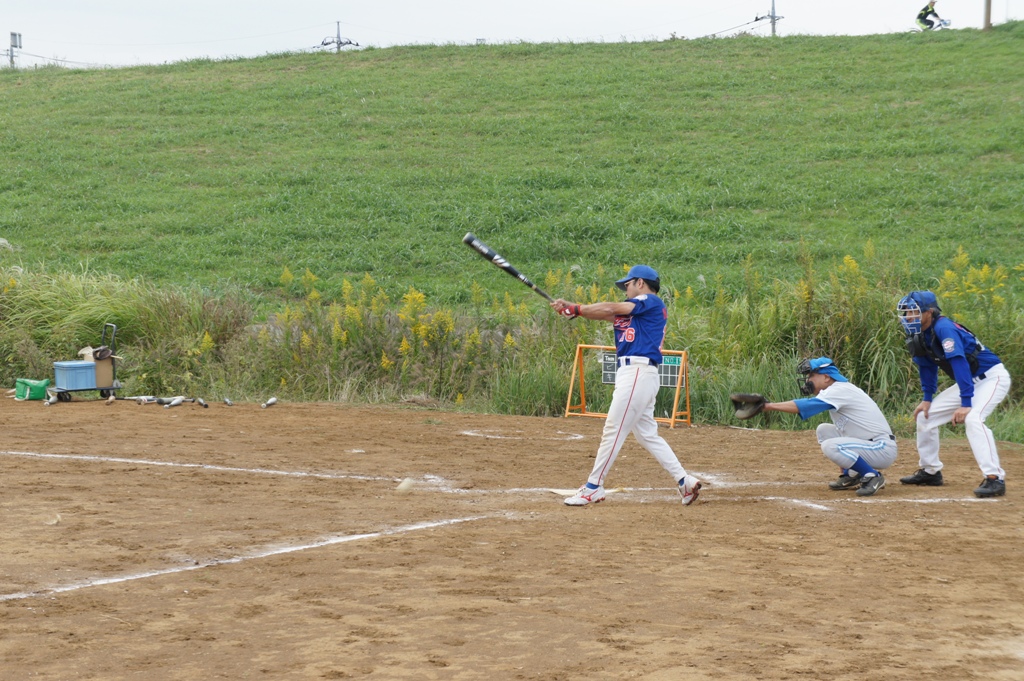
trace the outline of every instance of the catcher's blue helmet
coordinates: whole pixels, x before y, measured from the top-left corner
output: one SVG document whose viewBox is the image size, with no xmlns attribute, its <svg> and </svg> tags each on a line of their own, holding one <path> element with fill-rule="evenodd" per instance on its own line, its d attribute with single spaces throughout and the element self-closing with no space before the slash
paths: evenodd
<svg viewBox="0 0 1024 681">
<path fill-rule="evenodd" d="M 922 332 L 921 315 L 928 310 L 932 310 L 937 314 L 941 311 L 937 303 L 937 298 L 933 292 L 925 290 L 923 291 L 913 291 L 899 301 L 897 308 L 897 312 L 904 329 L 909 336 Z"/>
</svg>

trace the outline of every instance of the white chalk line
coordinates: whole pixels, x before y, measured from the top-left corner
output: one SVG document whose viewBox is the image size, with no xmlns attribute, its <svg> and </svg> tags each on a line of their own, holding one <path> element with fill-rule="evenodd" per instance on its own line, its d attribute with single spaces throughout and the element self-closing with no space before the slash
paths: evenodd
<svg viewBox="0 0 1024 681">
<path fill-rule="evenodd" d="M 186 468 L 207 471 L 249 473 L 290 477 L 302 477 L 328 479 L 348 479 L 366 481 L 396 481 L 400 478 L 354 474 L 319 473 L 306 471 L 293 471 L 259 468 L 230 467 L 217 465 L 86 455 L 54 454 L 17 451 L 0 451 L 0 455 L 47 459 L 56 459 L 152 466 Z M 500 490 L 466 489 L 453 487 L 444 477 L 427 474 L 415 482 L 417 490 L 463 495 L 514 494 L 550 494 L 552 488 L 515 488 Z M 743 487 L 819 486 L 818 482 L 768 481 L 743 481 L 727 480 L 723 476 L 700 472 L 694 472 L 710 488 L 723 489 Z M 894 499 L 870 498 L 837 499 L 828 503 L 923 503 L 990 502 L 999 500 L 968 497 L 958 498 Z M 809 501 L 783 496 L 761 496 L 757 497 L 735 497 L 728 500 L 746 499 L 780 501 L 826 510 L 833 509 Z M 623 487 L 616 490 L 625 493 L 665 492 L 675 489 L 654 487 L 632 488 Z"/>
<path fill-rule="evenodd" d="M 960 498 L 924 498 L 920 499 L 900 498 L 896 499 L 888 498 L 861 498 L 841 499 L 836 501 L 844 502 L 865 503 L 917 503 L 921 504 L 942 503 L 988 503 L 997 502 L 999 499 L 991 498 L 964 497 Z"/>
<path fill-rule="evenodd" d="M 352 535 L 335 535 L 309 543 L 297 545 L 281 546 L 249 554 L 199 563 L 113 577 L 91 579 L 68 585 L 47 587 L 31 591 L 0 595 L 0 601 L 11 601 L 65 593 L 86 588 L 125 582 L 224 565 L 237 564 L 251 560 L 361 540 L 393 535 L 486 519 L 494 516 L 483 515 L 437 521 L 428 521 L 377 532 Z"/>
<path fill-rule="evenodd" d="M 186 468 L 222 472 L 232 472 L 251 473 L 291 477 L 304 477 L 328 479 L 349 479 L 369 481 L 388 481 L 396 479 L 390 477 L 347 474 L 320 473 L 304 471 L 292 471 L 258 468 L 245 468 L 206 464 L 174 462 L 116 457 L 109 457 L 85 455 L 55 454 L 15 451 L 0 451 L 0 455 L 48 459 L 74 460 L 97 463 L 102 462 L 149 466 L 156 466 Z"/>
<path fill-rule="evenodd" d="M 520 439 L 542 440 L 567 441 L 584 439 L 584 435 L 575 433 L 565 433 L 561 431 L 556 431 L 558 435 L 562 435 L 564 437 L 548 437 L 493 434 L 501 431 L 494 429 L 473 430 L 461 431 L 459 434 L 474 437 L 481 437 L 491 439 Z M 525 431 L 511 431 L 518 433 Z"/>
</svg>

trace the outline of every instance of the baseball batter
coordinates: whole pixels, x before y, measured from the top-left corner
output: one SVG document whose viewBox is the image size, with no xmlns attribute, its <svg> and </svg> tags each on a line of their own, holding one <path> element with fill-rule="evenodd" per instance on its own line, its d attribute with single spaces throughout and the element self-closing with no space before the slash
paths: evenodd
<svg viewBox="0 0 1024 681">
<path fill-rule="evenodd" d="M 935 294 L 930 291 L 913 291 L 898 302 L 897 310 L 907 338 L 907 346 L 918 369 L 923 399 L 913 412 L 917 427 L 917 441 L 920 469 L 911 475 L 900 479 L 903 484 L 938 486 L 943 484 L 939 454 L 939 428 L 946 423 L 964 424 L 967 439 L 976 460 L 985 477 L 973 494 L 981 498 L 1005 495 L 1005 471 L 1001 468 L 994 437 L 984 421 L 1008 394 L 1011 384 L 1010 376 L 997 355 L 988 349 L 965 327 L 942 315 Z M 936 396 L 939 368 L 956 382 Z"/>
<path fill-rule="evenodd" d="M 833 490 L 857 489 L 857 496 L 871 496 L 886 485 L 880 470 L 891 466 L 897 457 L 897 443 L 884 414 L 871 397 L 841 374 L 830 358 L 821 357 L 802 361 L 798 367 L 801 394 L 814 396 L 780 403 L 766 403 L 763 411 L 776 411 L 797 414 L 804 420 L 827 410 L 833 423 L 821 423 L 815 431 L 823 454 L 840 468 L 840 477 L 828 485 Z"/>
<path fill-rule="evenodd" d="M 550 304 L 558 313 L 566 316 L 611 321 L 614 327 L 617 362 L 614 392 L 593 468 L 587 481 L 573 496 L 565 499 L 565 505 L 582 506 L 603 501 L 606 495 L 603 483 L 627 436 L 631 431 L 639 443 L 651 453 L 676 482 L 684 505 L 689 505 L 698 498 L 702 482 L 686 472 L 668 443 L 659 434 L 654 415 L 655 400 L 660 386 L 658 368 L 662 360 L 661 348 L 667 324 L 667 309 L 657 294 L 661 288 L 658 272 L 646 265 L 634 265 L 625 277 L 615 282 L 618 288 L 626 292 L 627 301 L 581 305 L 558 299 Z"/>
</svg>

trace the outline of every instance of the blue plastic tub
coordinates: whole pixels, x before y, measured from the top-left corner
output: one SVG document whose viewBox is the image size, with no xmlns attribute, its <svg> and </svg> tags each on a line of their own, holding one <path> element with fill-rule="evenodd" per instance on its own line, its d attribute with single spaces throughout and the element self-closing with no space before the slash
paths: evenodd
<svg viewBox="0 0 1024 681">
<path fill-rule="evenodd" d="M 96 362 L 84 361 L 63 361 L 54 363 L 55 379 L 55 388 L 59 390 L 83 390 L 96 389 Z"/>
</svg>

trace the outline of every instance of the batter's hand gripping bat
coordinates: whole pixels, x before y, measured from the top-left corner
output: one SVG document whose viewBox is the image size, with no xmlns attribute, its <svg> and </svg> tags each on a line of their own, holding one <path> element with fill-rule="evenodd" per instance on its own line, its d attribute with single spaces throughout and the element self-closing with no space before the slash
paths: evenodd
<svg viewBox="0 0 1024 681">
<path fill-rule="evenodd" d="M 485 259 L 517 279 L 550 302 L 554 302 L 553 298 L 522 274 L 504 258 L 481 241 L 471 232 L 464 235 L 463 242 L 476 251 Z"/>
</svg>

